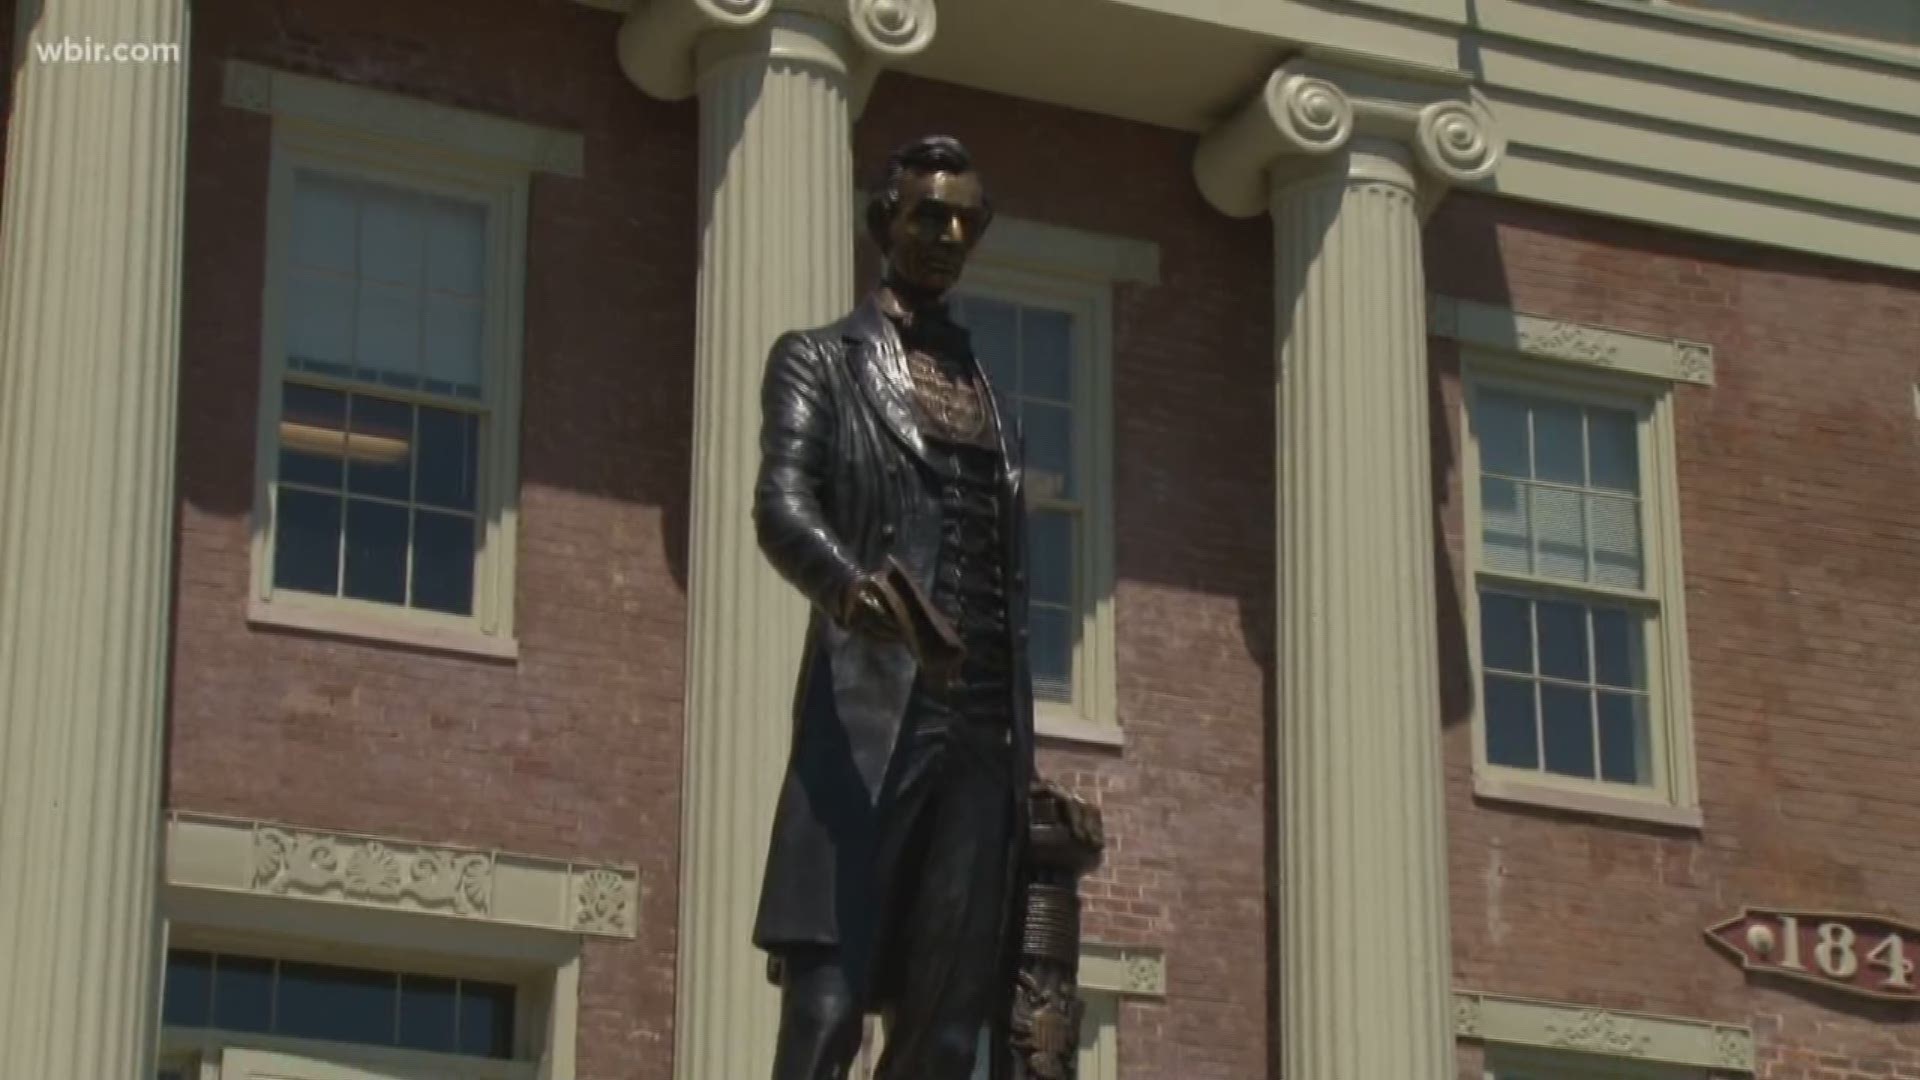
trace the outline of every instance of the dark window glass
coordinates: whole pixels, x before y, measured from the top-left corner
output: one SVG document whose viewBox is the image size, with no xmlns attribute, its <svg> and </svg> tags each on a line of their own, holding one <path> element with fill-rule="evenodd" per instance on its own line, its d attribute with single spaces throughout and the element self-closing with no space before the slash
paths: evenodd
<svg viewBox="0 0 1920 1080">
<path fill-rule="evenodd" d="M 1535 684 L 1529 681 L 1488 674 L 1486 678 L 1484 707 L 1487 739 L 1487 760 L 1492 764 L 1519 768 L 1538 768 L 1539 754 L 1535 709 Z"/>
<path fill-rule="evenodd" d="M 1580 681 L 1588 680 L 1588 647 L 1586 637 L 1587 612 L 1583 605 L 1553 601 L 1540 601 L 1535 604 L 1535 616 L 1539 641 L 1540 673 L 1549 677 Z"/>
<path fill-rule="evenodd" d="M 337 593 L 341 513 L 341 499 L 334 495 L 283 488 L 278 492 L 274 566 L 274 587 L 333 595 Z"/>
<path fill-rule="evenodd" d="M 1484 665 L 1489 668 L 1530 674 L 1533 670 L 1533 652 L 1530 604 L 1526 599 L 1483 590 L 1481 597 L 1482 648 Z"/>
<path fill-rule="evenodd" d="M 274 962 L 266 959 L 220 955 L 215 962 L 213 1026 L 225 1030 L 261 1033 L 271 1032 L 274 1015 Z"/>
<path fill-rule="evenodd" d="M 285 1035 L 337 1041 L 391 1045 L 394 1040 L 397 1015 L 397 977 L 390 973 L 286 961 L 282 965 L 275 1032 Z"/>
<path fill-rule="evenodd" d="M 1631 783 L 1645 783 L 1651 780 L 1650 748 L 1648 732 L 1647 699 L 1641 696 L 1600 692 L 1598 696 L 1598 715 L 1601 761 L 1601 780 Z"/>
<path fill-rule="evenodd" d="M 478 419 L 474 415 L 422 406 L 418 418 L 418 470 L 415 498 L 419 503 L 453 509 L 472 511 L 476 504 L 478 438 Z"/>
<path fill-rule="evenodd" d="M 1547 771 L 1569 776 L 1591 779 L 1596 775 L 1591 691 L 1543 683 L 1541 687 L 1541 698 L 1544 760 Z"/>
<path fill-rule="evenodd" d="M 350 597 L 396 604 L 404 604 L 406 595 L 407 526 L 409 512 L 405 507 L 354 499 L 348 501 L 345 580 L 343 594 Z"/>
<path fill-rule="evenodd" d="M 212 1011 L 213 955 L 205 952 L 173 950 L 168 955 L 164 979 L 163 1002 L 163 1023 L 176 1026 L 203 1027 L 208 1025 Z"/>
<path fill-rule="evenodd" d="M 398 1045 L 412 1049 L 440 1052 L 457 1052 L 456 1032 L 457 983 L 453 979 L 416 975 L 402 975 L 400 986 L 400 1004 Z"/>
<path fill-rule="evenodd" d="M 507 985 L 466 981 L 460 985 L 458 1035 L 460 1052 L 473 1055 L 501 1058 L 513 1057 L 514 989 Z"/>
<path fill-rule="evenodd" d="M 461 615 L 470 614 L 472 609 L 475 542 L 475 520 L 462 515 L 436 513 L 422 510 L 415 515 L 413 602 L 415 607 Z"/>
</svg>

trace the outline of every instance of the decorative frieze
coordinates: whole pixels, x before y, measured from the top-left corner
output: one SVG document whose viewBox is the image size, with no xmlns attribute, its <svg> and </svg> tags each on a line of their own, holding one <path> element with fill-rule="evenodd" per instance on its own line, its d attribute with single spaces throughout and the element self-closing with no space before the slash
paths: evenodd
<svg viewBox="0 0 1920 1080">
<path fill-rule="evenodd" d="M 273 823 L 178 812 L 169 815 L 166 864 L 169 885 L 419 913 L 631 939 L 637 933 L 638 877 L 636 869 L 357 834 L 300 828 Z"/>
<path fill-rule="evenodd" d="M 1754 1070 L 1753 1033 L 1744 1026 L 1693 1019 L 1667 1017 L 1469 991 L 1454 992 L 1455 1035 L 1459 1037 L 1509 1045 L 1596 1054 L 1652 1063 L 1747 1072 Z"/>
<path fill-rule="evenodd" d="M 1140 997 L 1164 997 L 1166 993 L 1165 957 L 1161 950 L 1116 946 L 1094 943 L 1083 943 L 1077 980 L 1083 989 Z"/>
<path fill-rule="evenodd" d="M 1714 357 L 1711 345 L 1513 311 L 1496 305 L 1433 294 L 1428 297 L 1428 334 L 1469 345 L 1544 360 L 1626 372 L 1669 381 L 1711 385 L 1714 381 Z"/>
</svg>

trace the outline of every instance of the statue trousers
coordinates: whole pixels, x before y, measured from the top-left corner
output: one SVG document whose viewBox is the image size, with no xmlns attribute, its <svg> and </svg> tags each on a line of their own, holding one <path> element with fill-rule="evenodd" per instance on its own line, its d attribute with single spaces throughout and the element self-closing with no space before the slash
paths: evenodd
<svg viewBox="0 0 1920 1080">
<path fill-rule="evenodd" d="M 1006 1002 L 1003 936 L 1007 927 L 1007 854 L 1012 824 L 1011 751 L 1006 726 L 937 708 L 928 713 L 916 708 L 902 737 L 912 740 L 898 766 L 877 851 L 881 913 L 873 995 L 860 972 L 849 971 L 838 947 L 818 946 L 784 952 L 781 1020 L 773 1080 L 843 1080 L 860 1048 L 864 1016 L 878 1005 L 886 1020 L 886 1039 L 875 1080 L 969 1080 L 989 1013 Z"/>
</svg>

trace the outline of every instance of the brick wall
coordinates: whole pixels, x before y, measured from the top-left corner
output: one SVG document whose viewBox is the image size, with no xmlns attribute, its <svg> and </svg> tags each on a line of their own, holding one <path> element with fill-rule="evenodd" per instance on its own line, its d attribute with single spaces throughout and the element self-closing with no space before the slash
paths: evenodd
<svg viewBox="0 0 1920 1080">
<path fill-rule="evenodd" d="M 1471 736 L 1462 681 L 1449 678 L 1446 738 L 1457 983 L 1464 986 L 1621 1008 L 1753 1023 L 1761 1041 L 1762 1080 L 1835 1080 L 1920 1074 L 1920 1010 L 1875 1006 L 1824 991 L 1748 978 L 1704 941 L 1702 929 L 1750 904 L 1920 917 L 1920 787 L 1914 786 L 1920 743 L 1920 439 L 1914 414 L 1912 342 L 1920 335 L 1920 278 L 1688 237 L 1484 198 L 1454 196 L 1428 230 L 1428 276 L 1436 290 L 1538 313 L 1712 343 L 1718 385 L 1674 390 L 1694 713 L 1705 829 L 1695 833 L 1477 803 L 1470 794 Z M 1435 343 L 1436 378 L 1446 404 L 1437 443 L 1448 459 L 1458 438 L 1457 359 L 1450 345 Z M 1447 573 L 1462 593 L 1458 476 L 1444 475 Z M 1456 614 L 1441 627 L 1457 672 L 1463 633 Z"/>
<path fill-rule="evenodd" d="M 583 967 L 579 1070 L 595 1080 L 666 1078 L 671 1040 L 684 611 L 683 586 L 693 307 L 695 116 L 692 104 L 665 106 L 634 91 L 613 59 L 614 16 L 561 0 L 391 4 L 372 0 L 287 4 L 207 0 L 195 6 L 181 421 L 178 594 L 168 801 L 172 806 L 556 855 L 639 863 L 643 882 L 637 943 L 590 943 Z M 529 223 L 518 614 L 521 658 L 511 666 L 249 628 L 244 619 L 256 412 L 269 120 L 220 104 L 221 62 L 233 56 L 585 133 L 588 178 L 535 177 Z"/>
</svg>

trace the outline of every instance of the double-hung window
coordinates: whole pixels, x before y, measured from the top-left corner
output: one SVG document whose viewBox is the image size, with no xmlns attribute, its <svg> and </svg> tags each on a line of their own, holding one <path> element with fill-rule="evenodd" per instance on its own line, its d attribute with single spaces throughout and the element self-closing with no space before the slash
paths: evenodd
<svg viewBox="0 0 1920 1080">
<path fill-rule="evenodd" d="M 1529 378 L 1490 360 L 1467 365 L 1467 464 L 1477 679 L 1477 788 L 1482 794 L 1687 823 L 1694 814 L 1690 723 L 1687 714 L 1678 533 L 1670 409 L 1666 388 L 1581 374 Z"/>
<path fill-rule="evenodd" d="M 1038 722 L 1043 733 L 1102 739 L 1117 730 L 1113 704 L 1112 552 L 1109 490 L 1110 398 L 1107 346 L 1108 288 L 1104 285 L 1006 269 L 989 263 L 970 268 L 964 289 L 954 302 L 955 315 L 970 331 L 974 349 L 994 386 L 1009 436 L 1022 440 L 1028 519 L 1029 647 Z"/>
<path fill-rule="evenodd" d="M 523 245 L 526 175 L 294 126 L 276 130 L 271 177 L 252 615 L 262 621 L 488 653 L 510 654 L 517 414 L 520 259 Z"/>
</svg>

